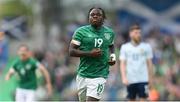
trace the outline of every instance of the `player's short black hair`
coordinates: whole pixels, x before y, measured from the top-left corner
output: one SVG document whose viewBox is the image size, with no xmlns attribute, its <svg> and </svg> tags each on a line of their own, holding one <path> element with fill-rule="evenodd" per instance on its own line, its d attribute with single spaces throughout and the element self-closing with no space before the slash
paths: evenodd
<svg viewBox="0 0 180 102">
<path fill-rule="evenodd" d="M 139 24 L 137 23 L 132 24 L 129 28 L 129 31 L 136 30 L 140 30 L 141 28 Z"/>
<path fill-rule="evenodd" d="M 103 18 L 106 19 L 106 15 L 104 9 L 103 9 L 100 7 L 92 7 L 91 9 L 90 7 L 88 14 L 88 19 L 90 14 L 90 13 L 93 9 L 97 9 L 101 10 L 103 14 Z"/>
</svg>

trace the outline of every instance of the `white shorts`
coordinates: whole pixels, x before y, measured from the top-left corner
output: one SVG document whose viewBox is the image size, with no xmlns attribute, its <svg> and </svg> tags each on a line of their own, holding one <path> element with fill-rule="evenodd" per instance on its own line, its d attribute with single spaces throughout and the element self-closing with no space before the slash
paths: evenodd
<svg viewBox="0 0 180 102">
<path fill-rule="evenodd" d="M 16 97 L 16 102 L 34 102 L 35 100 L 35 90 L 27 89 L 17 88 L 16 91 L 16 95 L 15 99 Z"/>
<path fill-rule="evenodd" d="M 103 91 L 104 91 L 104 87 L 106 82 L 106 79 L 101 77 L 99 78 L 84 78 L 80 76 L 77 75 L 76 79 L 77 83 L 78 92 L 79 100 L 81 101 L 85 101 L 87 96 L 89 96 L 97 99 L 101 99 Z"/>
</svg>

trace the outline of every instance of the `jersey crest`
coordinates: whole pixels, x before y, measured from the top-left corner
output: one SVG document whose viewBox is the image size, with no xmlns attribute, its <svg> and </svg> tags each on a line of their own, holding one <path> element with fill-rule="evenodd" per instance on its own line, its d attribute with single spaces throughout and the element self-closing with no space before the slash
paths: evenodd
<svg viewBox="0 0 180 102">
<path fill-rule="evenodd" d="M 110 34 L 108 33 L 104 33 L 104 37 L 108 40 L 110 39 Z"/>
<path fill-rule="evenodd" d="M 144 49 L 140 49 L 140 52 L 143 56 L 145 53 Z"/>
<path fill-rule="evenodd" d="M 31 65 L 29 64 L 27 64 L 26 67 L 27 70 L 31 69 Z"/>
</svg>

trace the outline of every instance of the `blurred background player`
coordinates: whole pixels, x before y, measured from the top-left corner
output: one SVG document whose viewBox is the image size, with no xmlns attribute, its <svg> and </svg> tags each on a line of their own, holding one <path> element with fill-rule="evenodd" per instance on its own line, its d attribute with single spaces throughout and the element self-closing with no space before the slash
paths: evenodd
<svg viewBox="0 0 180 102">
<path fill-rule="evenodd" d="M 41 64 L 35 59 L 30 56 L 29 50 L 28 46 L 24 45 L 21 45 L 18 50 L 18 52 L 19 58 L 17 58 L 12 66 L 9 70 L 5 78 L 5 80 L 9 80 L 12 75 L 16 73 L 17 73 L 20 79 L 19 83 L 19 87 L 16 90 L 16 101 L 19 102 L 30 102 L 36 100 L 35 97 L 35 91 L 37 87 L 36 73 L 36 69 L 40 70 L 45 78 L 46 82 L 47 92 L 48 90 L 48 95 L 51 95 L 52 91 L 52 87 L 50 78 L 49 74 L 44 66 Z"/>
<path fill-rule="evenodd" d="M 152 61 L 153 55 L 151 46 L 148 43 L 142 42 L 141 37 L 141 29 L 139 25 L 135 24 L 130 27 L 129 34 L 131 41 L 126 43 L 127 44 L 123 44 L 120 50 L 120 65 L 122 80 L 123 84 L 127 86 L 127 91 L 128 93 L 127 98 L 130 100 L 136 100 L 137 95 L 141 101 L 144 100 L 148 97 L 148 83 L 151 87 L 152 81 L 152 70 L 153 66 Z"/>
<path fill-rule="evenodd" d="M 0 75 L 1 73 L 5 67 L 5 66 L 7 63 L 9 54 L 8 41 L 6 37 L 4 32 L 2 31 L 0 31 Z"/>
<path fill-rule="evenodd" d="M 106 81 L 106 79 L 109 73 L 109 65 L 114 65 L 115 63 L 114 45 L 113 47 L 114 39 L 114 32 L 109 28 L 103 25 L 104 20 L 106 17 L 104 10 L 100 8 L 94 7 L 89 10 L 88 17 L 90 25 L 83 26 L 79 28 L 75 31 L 74 35 L 71 41 L 69 50 L 70 56 L 79 57 L 80 57 L 80 63 L 79 67 L 77 71 L 77 83 L 79 99 L 81 101 L 98 101 L 101 99 L 104 88 Z M 109 52 L 110 49 L 110 54 Z"/>
</svg>

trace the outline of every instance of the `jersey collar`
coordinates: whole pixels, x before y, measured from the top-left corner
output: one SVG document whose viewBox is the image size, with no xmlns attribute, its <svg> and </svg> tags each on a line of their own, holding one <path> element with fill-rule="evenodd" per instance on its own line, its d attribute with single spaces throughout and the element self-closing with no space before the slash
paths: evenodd
<svg viewBox="0 0 180 102">
<path fill-rule="evenodd" d="M 98 32 L 102 32 L 104 27 L 105 26 L 101 26 L 100 30 L 99 28 L 98 30 L 93 27 L 91 26 L 93 25 L 90 25 L 90 29 L 93 31 Z"/>
<path fill-rule="evenodd" d="M 134 44 L 134 42 L 132 41 L 129 43 L 134 47 L 139 47 L 137 46 L 141 45 L 141 41 L 140 40 L 139 44 Z"/>
</svg>

